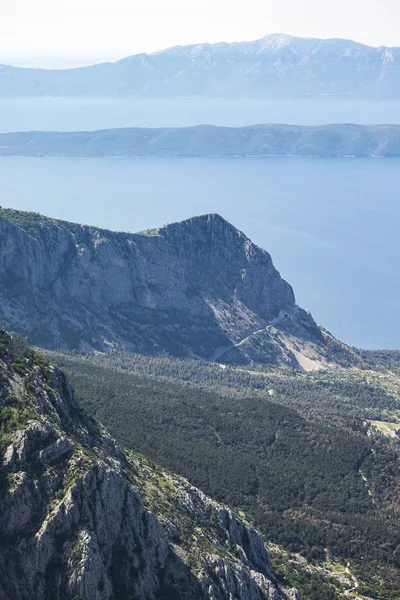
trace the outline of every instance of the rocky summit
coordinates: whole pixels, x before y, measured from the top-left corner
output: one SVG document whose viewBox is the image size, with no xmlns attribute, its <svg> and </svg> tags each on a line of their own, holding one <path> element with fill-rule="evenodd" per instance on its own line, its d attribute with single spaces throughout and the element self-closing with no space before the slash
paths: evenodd
<svg viewBox="0 0 400 600">
<path fill-rule="evenodd" d="M 34 214 L 0 208 L 0 320 L 8 329 L 26 334 L 32 343 L 42 347 L 108 351 L 114 348 L 154 355 L 165 353 L 176 356 L 198 358 L 215 362 L 285 364 L 307 370 L 355 362 L 359 360 L 350 350 L 317 325 L 310 314 L 297 306 L 291 286 L 281 278 L 268 253 L 255 245 L 242 233 L 217 214 L 208 214 L 136 234 L 120 233 L 60 221 Z"/>
<path fill-rule="evenodd" d="M 263 543 L 257 532 L 227 508 L 211 500 L 180 477 L 173 476 L 132 453 L 126 454 L 102 427 L 82 412 L 64 373 L 0 328 L 0 600 L 7 600 L 223 600 L 278 600 L 298 598 L 297 591 L 281 589 L 277 584 Z"/>
</svg>

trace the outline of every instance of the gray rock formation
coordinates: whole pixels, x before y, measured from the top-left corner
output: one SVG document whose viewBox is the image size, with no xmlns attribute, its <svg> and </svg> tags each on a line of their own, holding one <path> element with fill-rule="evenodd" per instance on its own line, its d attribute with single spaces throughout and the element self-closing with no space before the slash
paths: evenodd
<svg viewBox="0 0 400 600">
<path fill-rule="evenodd" d="M 231 362 L 283 362 L 296 366 L 302 365 L 299 357 L 305 353 L 313 364 L 337 363 L 338 353 L 330 352 L 340 347 L 347 360 L 351 353 L 317 326 L 310 315 L 296 306 L 292 288 L 279 276 L 268 253 L 254 245 L 246 236 L 217 215 L 206 215 L 139 234 L 118 233 L 53 220 L 34 214 L 0 209 L 0 322 L 8 328 L 27 334 L 31 342 L 47 348 L 72 348 L 105 350 L 116 347 L 144 353 L 157 354 L 165 351 L 173 355 L 217 360 L 222 356 Z"/>
<path fill-rule="evenodd" d="M 275 124 L 266 124 L 241 127 L 218 127 L 207 125 L 177 128 L 134 128 L 116 129 L 88 132 L 21 132 L 0 134 L 0 156 L 106 157 L 179 156 L 249 157 L 254 156 L 347 157 L 391 157 L 400 155 L 400 125 L 370 125 L 336 124 L 317 126 L 306 126 Z"/>
<path fill-rule="evenodd" d="M 106 63 L 88 67 L 64 70 L 24 69 L 0 65 L 0 96 L 82 96 L 154 96 L 158 97 L 191 96 L 284 96 L 337 95 L 371 97 L 400 97 L 399 67 L 400 63 L 400 48 L 373 48 L 347 40 L 334 39 L 326 40 L 293 37 L 286 35 L 276 34 L 251 42 L 208 44 L 199 44 L 183 47 L 179 46 L 151 54 L 140 54 L 126 58 L 115 63 Z"/>
<path fill-rule="evenodd" d="M 0 600 L 165 600 L 281 600 L 287 596 L 271 580 L 273 574 L 264 545 L 257 532 L 240 520 L 228 509 L 212 501 L 181 478 L 175 478 L 131 453 L 128 458 L 104 430 L 82 412 L 63 373 L 32 352 L 18 358 L 18 374 L 13 370 L 8 335 L 0 329 L 1 432 L 0 443 Z"/>
</svg>

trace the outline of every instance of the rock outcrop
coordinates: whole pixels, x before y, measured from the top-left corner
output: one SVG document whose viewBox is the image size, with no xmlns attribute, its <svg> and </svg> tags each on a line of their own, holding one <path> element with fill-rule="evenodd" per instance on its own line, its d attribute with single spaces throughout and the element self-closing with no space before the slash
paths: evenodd
<svg viewBox="0 0 400 600">
<path fill-rule="evenodd" d="M 0 330 L 0 590 L 1 600 L 160 600 L 280 600 L 288 596 L 277 586 L 264 545 L 257 532 L 237 517 L 228 509 L 209 499 L 182 479 L 165 472 L 132 453 L 127 456 L 103 428 L 83 413 L 64 374 L 38 355 L 28 351 L 22 356 L 13 356 L 8 334 Z"/>
<path fill-rule="evenodd" d="M 270 255 L 255 245 L 242 233 L 218 215 L 209 214 L 138 234 L 117 233 L 42 217 L 36 214 L 0 209 L 0 322 L 9 329 L 26 333 L 31 342 L 45 348 L 97 349 L 102 351 L 115 347 L 150 354 L 166 352 L 178 356 L 216 360 L 223 355 L 230 362 L 284 363 L 300 367 L 303 354 L 312 367 L 340 363 L 342 354 L 347 362 L 353 359 L 351 352 L 318 327 L 309 314 L 296 306 L 293 291 L 274 268 Z"/>
</svg>

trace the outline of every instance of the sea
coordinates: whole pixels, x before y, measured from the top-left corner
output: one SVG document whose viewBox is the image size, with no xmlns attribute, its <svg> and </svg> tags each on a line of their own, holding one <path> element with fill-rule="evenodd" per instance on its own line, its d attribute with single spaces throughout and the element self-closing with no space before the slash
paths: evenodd
<svg viewBox="0 0 400 600">
<path fill-rule="evenodd" d="M 266 158 L 193 158 L 77 159 L 0 157 L 0 202 L 2 206 L 34 211 L 58 218 L 120 231 L 135 232 L 208 212 L 219 213 L 272 255 L 274 263 L 294 289 L 298 304 L 311 311 L 315 319 L 339 338 L 352 345 L 365 348 L 400 348 L 400 158 L 373 159 Z M 202 123 L 231 126 L 273 122 L 312 125 L 339 122 L 400 124 L 400 102 L 392 101 L 320 98 L 303 100 L 182 98 L 160 99 L 92 99 L 41 98 L 37 99 L 0 99 L 0 131 L 54 130 L 61 131 L 132 127 L 190 126 Z"/>
</svg>

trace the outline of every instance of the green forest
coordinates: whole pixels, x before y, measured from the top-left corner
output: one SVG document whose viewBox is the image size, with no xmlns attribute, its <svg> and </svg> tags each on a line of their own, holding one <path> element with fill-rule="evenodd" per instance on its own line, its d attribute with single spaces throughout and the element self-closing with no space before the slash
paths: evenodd
<svg viewBox="0 0 400 600">
<path fill-rule="evenodd" d="M 147 456 L 164 467 L 184 476 L 210 496 L 246 514 L 269 540 L 317 564 L 333 556 L 344 564 L 350 564 L 360 583 L 359 594 L 382 600 L 400 598 L 400 477 L 399 438 L 383 436 L 369 424 L 369 420 L 397 419 L 399 408 L 397 374 L 376 361 L 375 371 L 345 371 L 304 374 L 278 369 L 260 373 L 162 357 L 157 359 L 120 355 L 89 357 L 56 353 L 53 357 L 68 372 L 80 400 L 88 411 L 104 424 L 124 446 Z"/>
</svg>

